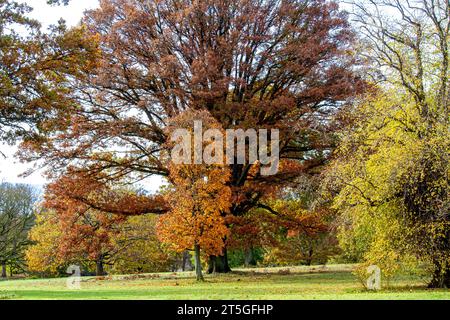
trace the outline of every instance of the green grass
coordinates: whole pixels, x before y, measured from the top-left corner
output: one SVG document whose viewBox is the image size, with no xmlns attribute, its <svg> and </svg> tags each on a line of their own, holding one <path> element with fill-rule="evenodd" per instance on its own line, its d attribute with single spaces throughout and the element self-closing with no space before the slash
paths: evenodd
<svg viewBox="0 0 450 320">
<path fill-rule="evenodd" d="M 107 277 L 103 279 L 91 278 L 83 278 L 81 285 L 81 290 L 70 290 L 66 288 L 66 279 L 15 280 L 5 281 L 0 281 L 0 300 L 5 299 L 162 299 L 248 299 L 252 300 L 265 299 L 298 299 L 319 300 L 354 299 L 376 300 L 381 299 L 450 299 L 450 290 L 427 290 L 423 281 L 409 277 L 402 277 L 391 282 L 390 289 L 386 289 L 379 292 L 369 292 L 363 289 L 360 283 L 350 272 L 352 266 L 329 266 L 327 267 L 304 267 L 240 270 L 236 270 L 231 274 L 226 275 L 206 276 L 206 283 L 196 283 L 192 273 L 173 273 Z"/>
</svg>

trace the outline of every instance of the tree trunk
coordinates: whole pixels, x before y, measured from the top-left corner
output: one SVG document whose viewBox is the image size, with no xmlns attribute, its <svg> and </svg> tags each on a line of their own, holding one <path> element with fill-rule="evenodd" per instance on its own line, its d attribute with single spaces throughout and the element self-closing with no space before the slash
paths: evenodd
<svg viewBox="0 0 450 320">
<path fill-rule="evenodd" d="M 228 263 L 227 250 L 226 248 L 225 248 L 222 256 L 210 256 L 209 260 L 208 273 L 208 274 L 217 273 L 227 273 L 231 272 L 231 270 Z"/>
<path fill-rule="evenodd" d="M 312 247 L 311 247 L 308 252 L 308 256 L 306 260 L 306 264 L 307 266 L 311 266 L 313 261 L 313 257 L 314 251 Z"/>
<path fill-rule="evenodd" d="M 253 248 L 246 248 L 245 251 L 245 259 L 244 263 L 245 267 L 253 267 L 257 265 L 257 263 L 253 253 Z"/>
<path fill-rule="evenodd" d="M 200 257 L 200 246 L 197 244 L 196 243 L 194 247 L 195 251 L 195 265 L 196 277 L 197 281 L 204 281 L 204 278 L 202 273 L 202 269 Z"/>
<path fill-rule="evenodd" d="M 103 258 L 98 258 L 96 262 L 96 276 L 104 276 L 105 274 L 103 260 Z"/>
<path fill-rule="evenodd" d="M 192 271 L 194 270 L 194 266 L 192 264 L 191 260 L 191 256 L 190 252 L 186 250 L 186 251 L 183 252 L 182 265 L 182 271 Z"/>
<path fill-rule="evenodd" d="M 2 269 L 1 276 L 2 278 L 6 278 L 7 276 L 7 269 L 6 262 L 1 262 Z"/>
<path fill-rule="evenodd" d="M 432 280 L 428 286 L 431 289 L 437 289 L 450 288 L 450 267 L 447 267 L 444 271 L 440 265 L 436 265 Z"/>
</svg>

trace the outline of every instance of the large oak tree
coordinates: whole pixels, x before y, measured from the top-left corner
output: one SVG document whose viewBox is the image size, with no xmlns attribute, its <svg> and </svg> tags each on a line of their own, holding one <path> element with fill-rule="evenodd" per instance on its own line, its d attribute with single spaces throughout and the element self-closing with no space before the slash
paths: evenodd
<svg viewBox="0 0 450 320">
<path fill-rule="evenodd" d="M 69 79 L 70 99 L 75 102 L 69 112 L 64 112 L 64 121 L 58 121 L 59 127 L 50 134 L 27 140 L 23 145 L 23 156 L 30 160 L 44 158 L 52 174 L 59 175 L 70 165 L 82 175 L 103 183 L 136 181 L 155 175 L 168 177 L 168 168 L 161 159 L 161 151 L 167 139 L 164 129 L 170 119 L 189 109 L 207 110 L 225 129 L 238 128 L 270 129 L 277 128 L 281 133 L 281 166 L 278 175 L 265 177 L 250 164 L 229 166 L 232 176 L 229 184 L 233 193 L 231 213 L 236 216 L 242 215 L 252 208 L 262 205 L 266 197 L 277 189 L 295 181 L 298 175 L 324 163 L 334 145 L 331 116 L 363 88 L 362 82 L 353 73 L 354 60 L 352 54 L 353 36 L 345 15 L 334 2 L 323 0 L 226 0 L 185 1 L 175 0 L 154 1 L 120 0 L 103 0 L 99 9 L 88 12 L 84 19 L 85 37 L 98 46 L 99 52 L 93 51 L 89 70 L 75 72 Z M 216 271 L 229 271 L 226 259 L 211 259 Z"/>
</svg>

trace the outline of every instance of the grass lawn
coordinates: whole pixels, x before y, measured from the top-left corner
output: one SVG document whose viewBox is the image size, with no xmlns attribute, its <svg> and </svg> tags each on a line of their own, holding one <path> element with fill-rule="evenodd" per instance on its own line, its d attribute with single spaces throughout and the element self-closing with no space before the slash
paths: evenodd
<svg viewBox="0 0 450 320">
<path fill-rule="evenodd" d="M 450 299 L 450 290 L 427 290 L 423 281 L 406 277 L 399 278 L 391 282 L 391 288 L 376 293 L 364 290 L 359 282 L 350 272 L 352 266 L 329 266 L 325 267 L 303 267 L 242 270 L 236 270 L 231 274 L 226 275 L 206 276 L 206 283 L 196 283 L 192 273 L 172 273 L 106 277 L 102 279 L 92 278 L 83 278 L 81 285 L 81 290 L 70 290 L 66 288 L 66 279 L 20 280 L 0 281 L 0 299 L 159 299 L 163 300 L 178 299 L 242 299 L 246 300 L 271 299 L 277 300 L 284 299 L 318 299 L 323 300 L 334 299 L 367 299 L 371 300 L 380 299 Z"/>
</svg>

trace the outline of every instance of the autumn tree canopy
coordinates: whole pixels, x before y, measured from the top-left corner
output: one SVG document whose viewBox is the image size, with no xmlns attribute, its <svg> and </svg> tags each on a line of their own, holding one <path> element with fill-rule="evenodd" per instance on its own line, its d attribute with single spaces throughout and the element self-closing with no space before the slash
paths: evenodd
<svg viewBox="0 0 450 320">
<path fill-rule="evenodd" d="M 367 263 L 379 265 L 387 275 L 393 275 L 401 266 L 401 260 L 412 257 L 428 265 L 432 279 L 429 285 L 434 288 L 450 287 L 450 232 L 448 215 L 449 203 L 449 93 L 448 78 L 449 74 L 448 51 L 450 28 L 449 1 L 419 1 L 409 2 L 374 0 L 355 3 L 357 21 L 361 26 L 366 45 L 363 54 L 368 58 L 370 75 L 379 80 L 378 90 L 365 97 L 355 110 L 353 125 L 343 130 L 336 160 L 329 170 L 330 182 L 337 194 L 334 200 L 335 207 L 342 213 L 344 222 L 341 226 L 341 239 L 343 246 L 353 252 L 354 256 L 362 256 Z"/>
<path fill-rule="evenodd" d="M 114 215 L 94 211 L 86 212 L 72 212 L 42 208 L 36 215 L 36 223 L 25 238 L 28 242 L 25 252 L 27 272 L 44 276 L 65 275 L 67 268 L 71 265 L 78 265 L 86 274 L 93 273 L 100 275 L 107 273 L 124 274 L 162 272 L 171 270 L 176 261 L 177 257 L 174 251 L 167 250 L 157 237 L 156 226 L 158 218 L 154 215 L 124 216 L 119 219 Z"/>
<path fill-rule="evenodd" d="M 84 20 L 88 30 L 86 36 L 93 34 L 99 36 L 98 44 L 101 51 L 97 66 L 77 79 L 70 87 L 79 104 L 72 112 L 72 117 L 65 131 L 52 135 L 43 141 L 23 145 L 31 156 L 43 156 L 58 168 L 64 168 L 68 162 L 77 160 L 85 163 L 92 173 L 110 171 L 109 180 L 131 175 L 147 176 L 155 174 L 168 175 L 159 158 L 160 147 L 167 139 L 163 131 L 168 119 L 188 108 L 208 110 L 226 128 L 266 128 L 277 127 L 285 130 L 282 154 L 287 158 L 293 158 L 316 164 L 311 158 L 312 150 L 320 155 L 333 144 L 323 136 L 329 128 L 324 120 L 335 108 L 354 94 L 360 83 L 351 72 L 353 61 L 350 56 L 352 36 L 344 14 L 340 13 L 336 4 L 320 1 L 309 2 L 297 1 L 291 3 L 238 1 L 222 4 L 213 2 L 197 3 L 159 2 L 103 1 L 100 9 L 89 12 Z M 244 178 L 234 182 L 244 184 L 248 167 L 234 169 L 236 178 L 241 170 Z M 202 27 L 208 30 L 206 38 Z"/>
<path fill-rule="evenodd" d="M 139 268 L 146 270 L 159 266 L 168 266 L 173 258 L 169 252 L 163 250 L 162 245 L 157 241 L 155 217 L 145 214 L 154 211 L 159 204 L 167 205 L 158 197 L 146 196 L 144 191 L 131 188 L 118 189 L 111 186 L 107 186 L 78 175 L 65 175 L 46 186 L 41 212 L 38 216 L 37 225 L 31 230 L 29 238 L 33 244 L 27 251 L 27 259 L 31 271 L 43 272 L 50 274 L 61 272 L 61 268 L 72 263 L 95 265 L 96 275 L 105 275 L 105 265 L 114 264 L 117 270 L 135 270 Z M 139 259 L 136 254 L 136 249 L 142 255 Z M 103 212 L 100 207 L 109 209 Z M 158 261 L 150 261 L 153 257 Z M 166 211 L 165 206 L 162 210 Z"/>
<path fill-rule="evenodd" d="M 252 163 L 230 165 L 231 179 L 229 183 L 233 193 L 231 214 L 241 215 L 258 205 L 275 189 L 295 180 L 299 173 L 323 164 L 334 145 L 332 133 L 334 129 L 330 117 L 364 87 L 353 71 L 354 60 L 352 54 L 353 36 L 345 14 L 340 11 L 336 3 L 324 0 L 304 1 L 250 1 L 246 0 L 218 1 L 156 1 L 109 0 L 101 2 L 100 8 L 87 13 L 83 21 L 84 40 L 99 49 L 91 51 L 89 68 L 72 73 L 68 79 L 66 97 L 74 102 L 57 129 L 38 138 L 28 139 L 22 144 L 22 157 L 29 160 L 44 159 L 52 175 L 62 174 L 68 166 L 98 181 L 131 182 L 155 175 L 167 177 L 170 171 L 161 158 L 161 151 L 167 140 L 165 129 L 170 119 L 187 110 L 207 110 L 219 122 L 223 129 L 276 128 L 280 130 L 282 163 L 278 174 L 269 178 L 262 176 Z M 65 44 L 80 45 L 68 37 L 73 31 L 67 31 Z"/>
<path fill-rule="evenodd" d="M 28 272 L 39 272 L 43 275 L 60 273 L 64 274 L 66 270 L 59 270 L 66 265 L 58 254 L 58 247 L 62 233 L 56 212 L 42 210 L 37 212 L 35 220 L 35 224 L 28 234 L 28 238 L 31 245 L 25 249 L 25 256 L 27 263 Z"/>
<path fill-rule="evenodd" d="M 80 29 L 67 30 L 63 23 L 52 27 L 52 33 L 42 33 L 38 22 L 26 17 L 32 9 L 25 4 L 20 4 L 16 1 L 2 0 L 0 4 L 0 138 L 12 142 L 18 137 L 31 138 L 38 134 L 53 131 L 59 126 L 60 121 L 67 121 L 66 113 L 72 101 L 67 94 L 68 76 L 85 72 L 90 64 L 88 58 L 94 54 L 96 48 Z"/>
<path fill-rule="evenodd" d="M 104 264 L 110 262 L 121 249 L 117 244 L 119 230 L 128 217 L 153 213 L 167 212 L 166 204 L 160 196 L 147 196 L 144 191 L 127 189 L 119 189 L 109 185 L 102 184 L 95 180 L 73 173 L 75 174 L 62 176 L 57 180 L 47 186 L 43 204 L 44 208 L 55 212 L 57 221 L 61 229 L 61 235 L 57 253 L 65 261 L 70 261 L 71 257 L 85 256 L 85 260 L 95 261 L 97 265 L 97 274 L 102 275 L 104 271 Z M 121 241 L 124 246 L 129 245 Z"/>
</svg>

